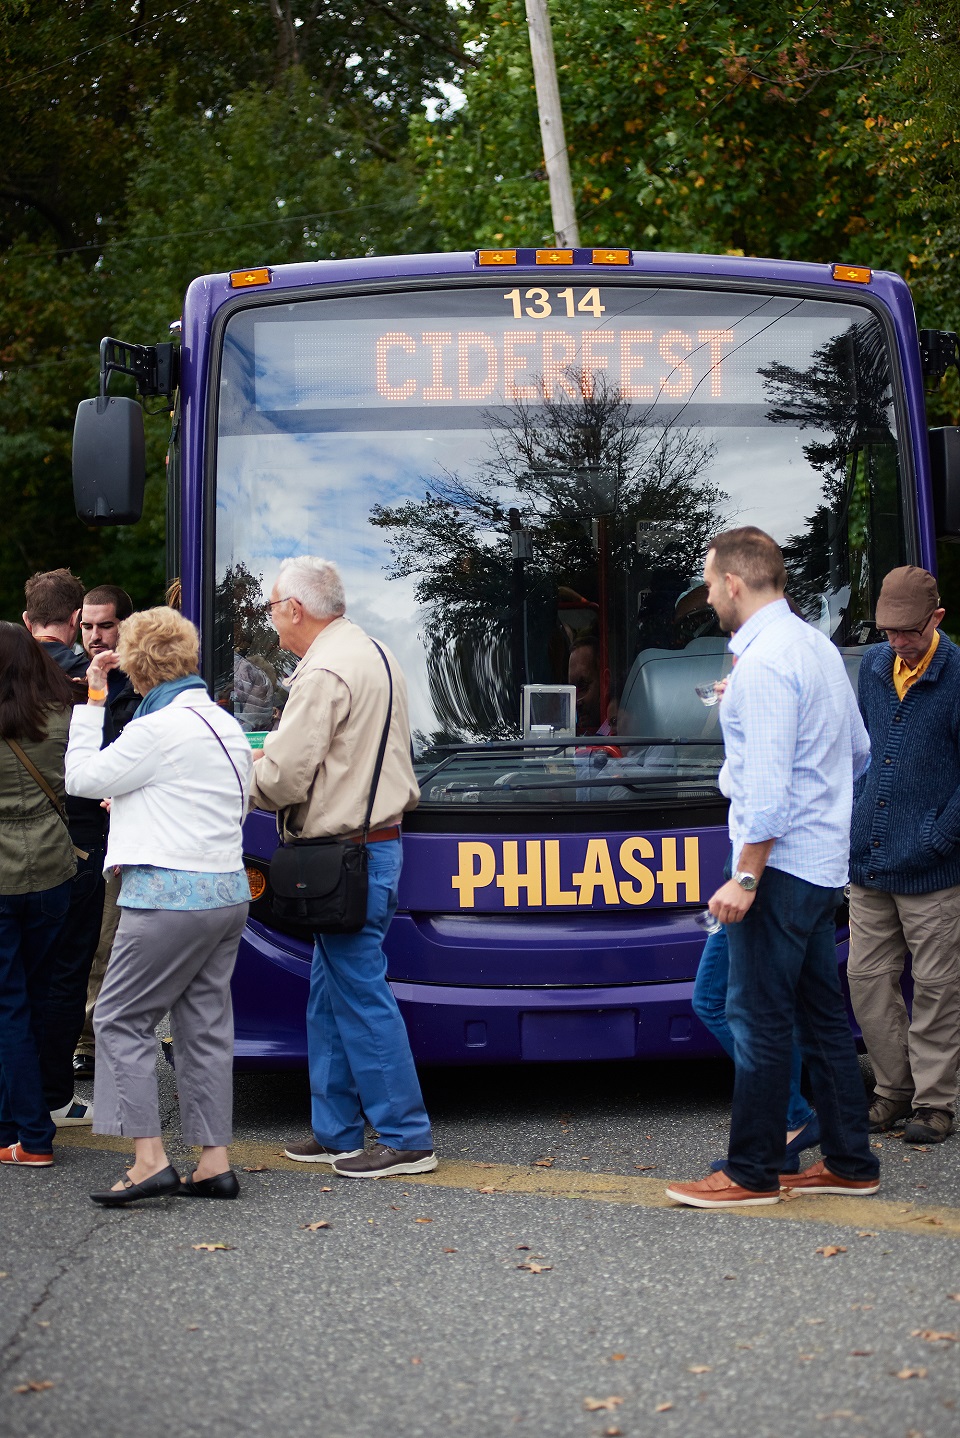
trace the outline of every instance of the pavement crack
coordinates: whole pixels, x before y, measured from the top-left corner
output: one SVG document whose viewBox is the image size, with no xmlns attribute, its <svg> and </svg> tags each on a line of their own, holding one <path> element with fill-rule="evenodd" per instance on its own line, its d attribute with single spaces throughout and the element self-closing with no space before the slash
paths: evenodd
<svg viewBox="0 0 960 1438">
<path fill-rule="evenodd" d="M 40 1293 L 23 1315 L 14 1332 L 0 1348 L 0 1380 L 6 1378 L 22 1356 L 22 1350 L 37 1315 L 52 1296 L 58 1283 L 65 1277 L 79 1257 L 83 1249 L 98 1232 L 112 1223 L 108 1215 L 97 1215 L 58 1260 L 55 1271 L 51 1274 Z"/>
</svg>

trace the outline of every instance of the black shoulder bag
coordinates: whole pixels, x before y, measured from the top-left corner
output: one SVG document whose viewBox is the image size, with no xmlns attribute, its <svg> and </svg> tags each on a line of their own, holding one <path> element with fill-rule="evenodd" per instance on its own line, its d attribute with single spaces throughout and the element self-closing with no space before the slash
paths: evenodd
<svg viewBox="0 0 960 1438">
<path fill-rule="evenodd" d="M 282 837 L 282 812 L 278 814 L 278 830 L 281 842 L 270 863 L 273 915 L 288 928 L 305 937 L 315 934 L 347 934 L 359 932 L 366 922 L 368 885 L 368 859 L 366 843 L 392 717 L 393 684 L 389 664 L 380 646 L 372 640 L 382 659 L 388 676 L 388 707 L 378 751 L 360 841 L 352 842 L 332 837 L 299 839 L 284 844 Z"/>
</svg>

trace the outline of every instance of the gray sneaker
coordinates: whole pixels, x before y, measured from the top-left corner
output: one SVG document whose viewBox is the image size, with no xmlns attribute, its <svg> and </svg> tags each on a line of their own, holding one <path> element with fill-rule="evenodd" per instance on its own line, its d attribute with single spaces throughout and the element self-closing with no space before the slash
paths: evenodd
<svg viewBox="0 0 960 1438">
<path fill-rule="evenodd" d="M 870 1106 L 868 1118 L 870 1133 L 883 1132 L 900 1125 L 901 1121 L 909 1119 L 913 1106 L 911 1100 L 879 1096 L 875 1096 Z"/>
<path fill-rule="evenodd" d="M 438 1166 L 438 1159 L 432 1150 L 400 1151 L 379 1143 L 372 1150 L 362 1151 L 359 1155 L 339 1157 L 334 1164 L 334 1173 L 351 1178 L 376 1178 L 393 1175 L 410 1175 L 434 1171 Z"/>
<path fill-rule="evenodd" d="M 340 1160 L 352 1159 L 363 1154 L 364 1150 L 360 1149 L 351 1151 L 339 1151 L 327 1148 L 319 1144 L 313 1136 L 309 1139 L 299 1144 L 291 1144 L 285 1147 L 284 1156 L 292 1160 L 301 1162 L 334 1164 Z"/>
</svg>

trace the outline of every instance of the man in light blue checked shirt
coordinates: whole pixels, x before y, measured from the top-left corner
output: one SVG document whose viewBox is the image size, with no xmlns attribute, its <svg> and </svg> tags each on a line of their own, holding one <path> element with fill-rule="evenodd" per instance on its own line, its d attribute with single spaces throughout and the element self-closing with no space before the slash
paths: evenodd
<svg viewBox="0 0 960 1438">
<path fill-rule="evenodd" d="M 840 654 L 826 637 L 792 613 L 784 597 L 786 574 L 779 546 L 761 530 L 748 527 L 720 534 L 711 544 L 704 571 L 709 600 L 730 640 L 735 666 L 719 709 L 726 754 L 720 785 L 730 799 L 729 828 L 733 851 L 733 874 L 710 899 L 709 909 L 727 928 L 730 968 L 726 1015 L 734 1037 L 736 1073 L 728 1157 L 722 1169 L 695 1183 L 672 1185 L 666 1192 L 678 1202 L 707 1209 L 778 1203 L 781 1188 L 803 1193 L 872 1194 L 879 1188 L 879 1164 L 869 1145 L 866 1095 L 840 989 L 835 946 L 835 913 L 847 877 L 853 781 L 869 766 L 869 743 Z M 797 1175 L 782 1175 L 793 1031 L 807 1067 L 821 1128 L 823 1160 Z"/>
</svg>

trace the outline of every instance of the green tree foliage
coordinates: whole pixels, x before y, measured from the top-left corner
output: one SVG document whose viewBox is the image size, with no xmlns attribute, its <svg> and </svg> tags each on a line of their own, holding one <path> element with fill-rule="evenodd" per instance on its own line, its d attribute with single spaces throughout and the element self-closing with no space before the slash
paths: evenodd
<svg viewBox="0 0 960 1438">
<path fill-rule="evenodd" d="M 107 579 L 127 585 L 137 602 L 155 601 L 163 589 L 163 456 L 170 425 L 162 419 L 147 420 L 149 490 L 143 522 L 130 530 L 85 530 L 73 514 L 70 480 L 71 434 L 77 401 L 96 392 L 97 351 L 105 333 L 143 342 L 165 339 L 190 281 L 198 274 L 260 263 L 430 247 L 428 213 L 416 204 L 416 176 L 406 153 L 408 123 L 437 83 L 469 65 L 445 0 L 302 0 L 143 0 L 123 6 L 112 0 L 7 0 L 0 23 L 0 188 L 0 486 L 5 522 L 0 540 L 0 615 L 19 614 L 24 577 L 36 569 L 70 562 L 89 584 Z"/>
</svg>

